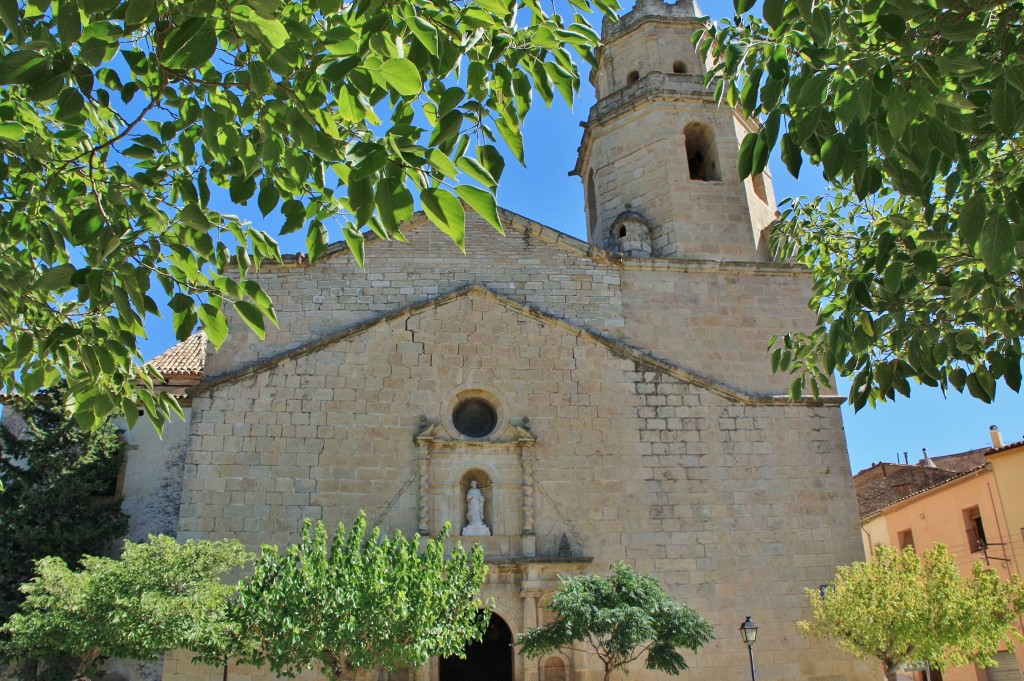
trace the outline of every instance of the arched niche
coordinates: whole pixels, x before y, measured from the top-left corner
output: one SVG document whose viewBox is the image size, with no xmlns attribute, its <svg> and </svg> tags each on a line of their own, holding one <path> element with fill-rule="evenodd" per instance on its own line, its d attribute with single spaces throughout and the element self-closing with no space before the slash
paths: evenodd
<svg viewBox="0 0 1024 681">
<path fill-rule="evenodd" d="M 684 135 L 688 169 L 690 179 L 701 181 L 717 181 L 721 179 L 713 130 L 706 123 L 692 122 L 684 127 Z"/>
<path fill-rule="evenodd" d="M 688 70 L 684 61 L 680 60 L 676 60 L 673 64 L 672 69 L 673 73 L 678 74 L 687 74 Z"/>
<path fill-rule="evenodd" d="M 492 533 L 495 534 L 494 513 L 495 501 L 493 491 L 493 480 L 487 471 L 482 468 L 474 467 L 465 471 L 460 479 L 459 488 L 461 496 L 461 508 L 462 512 L 459 529 L 465 526 L 468 522 L 468 504 L 467 495 L 472 481 L 476 481 L 477 488 L 482 492 L 484 499 L 483 520 Z"/>
<path fill-rule="evenodd" d="M 552 655 L 543 659 L 540 666 L 540 677 L 541 681 L 570 681 L 570 669 L 565 659 L 559 655 Z"/>
</svg>

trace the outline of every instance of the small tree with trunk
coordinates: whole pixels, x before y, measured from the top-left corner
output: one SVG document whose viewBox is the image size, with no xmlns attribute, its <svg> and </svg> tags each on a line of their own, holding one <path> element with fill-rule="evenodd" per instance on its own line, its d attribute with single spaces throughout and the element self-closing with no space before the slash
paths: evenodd
<svg viewBox="0 0 1024 681">
<path fill-rule="evenodd" d="M 1006 645 L 1013 649 L 1014 640 L 1024 640 L 1017 626 L 1017 618 L 1024 610 L 1024 587 L 1018 574 L 1006 581 L 980 562 L 975 563 L 970 578 L 961 575 L 955 559 L 943 544 L 937 544 L 920 558 L 912 546 L 900 551 L 888 546 L 877 547 L 872 560 L 838 568 L 835 578 L 825 590 L 807 589 L 814 615 L 811 620 L 798 623 L 802 631 L 815 637 L 832 640 L 841 649 L 859 658 L 876 658 L 881 660 L 887 681 L 895 681 L 898 667 L 909 662 L 926 661 L 936 669 L 973 663 L 988 667 L 994 664 L 993 654 Z"/>
<path fill-rule="evenodd" d="M 151 662 L 167 651 L 182 648 L 193 651 L 204 659 L 221 659 L 230 639 L 226 601 L 235 588 L 221 582 L 223 575 L 243 566 L 250 556 L 238 541 L 178 543 L 166 536 L 151 536 L 148 544 L 126 543 L 121 560 L 86 555 L 80 571 L 72 571 L 63 560 L 52 556 L 36 562 L 36 577 L 22 587 L 26 597 L 20 608 L 0 630 L 7 638 L 3 651 L 17 660 L 49 659 L 67 654 L 77 659 L 76 679 L 85 679 L 98 659 L 109 656 Z"/>
<path fill-rule="evenodd" d="M 331 541 L 323 524 L 307 522 L 300 542 L 281 555 L 275 547 L 265 546 L 251 578 L 242 584 L 229 612 L 237 637 L 233 654 L 246 663 L 269 666 L 276 674 L 292 677 L 317 663 L 333 679 L 353 679 L 357 670 L 383 666 L 390 668 L 423 665 L 433 656 L 462 655 L 467 642 L 481 638 L 489 620 L 478 597 L 486 573 L 483 550 L 478 544 L 468 553 L 459 545 L 452 549 L 450 560 L 445 558 L 446 527 L 437 539 L 427 540 L 421 551 L 419 535 L 410 540 L 398 533 L 385 538 L 377 527 L 368 536 L 365 516 L 361 513 L 349 532 L 341 525 Z"/>
<path fill-rule="evenodd" d="M 524 654 L 532 658 L 560 650 L 570 649 L 595 654 L 603 664 L 605 681 L 609 680 L 613 672 L 646 655 L 646 668 L 677 675 L 688 666 L 678 648 L 694 651 L 714 638 L 711 625 L 693 610 L 670 597 L 652 577 L 638 574 L 624 562 L 613 566 L 614 573 L 609 577 L 582 575 L 563 580 L 562 585 L 552 596 L 549 608 L 558 615 L 558 620 L 525 632 L 516 639 Z"/>
</svg>

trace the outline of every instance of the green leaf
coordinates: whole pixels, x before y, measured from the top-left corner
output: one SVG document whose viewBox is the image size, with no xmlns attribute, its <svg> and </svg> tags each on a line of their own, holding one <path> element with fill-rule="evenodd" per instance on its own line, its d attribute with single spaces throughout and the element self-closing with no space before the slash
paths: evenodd
<svg viewBox="0 0 1024 681">
<path fill-rule="evenodd" d="M 986 267 L 992 276 L 999 278 L 1006 276 L 1012 270 L 1016 260 L 1015 255 L 1015 243 L 1013 227 L 1003 214 L 998 212 L 989 216 L 985 223 L 980 236 L 980 252 Z"/>
<path fill-rule="evenodd" d="M 235 5 L 231 10 L 231 17 L 245 27 L 254 35 L 261 39 L 274 50 L 278 50 L 282 48 L 288 43 L 290 36 L 282 23 L 276 19 L 263 17 L 251 8 L 245 5 Z"/>
<path fill-rule="evenodd" d="M 18 141 L 25 135 L 25 128 L 21 123 L 15 122 L 5 122 L 0 124 L 0 138 Z"/>
<path fill-rule="evenodd" d="M 1020 92 L 1004 80 L 995 85 L 992 94 L 992 118 L 997 128 L 1006 135 L 1012 135 L 1018 132 L 1017 128 L 1021 115 L 1021 108 L 1024 103 Z"/>
<path fill-rule="evenodd" d="M 799 178 L 799 173 L 802 163 L 802 153 L 799 144 L 796 140 L 795 136 L 790 132 L 785 132 L 781 139 L 781 157 L 791 175 L 795 178 Z"/>
<path fill-rule="evenodd" d="M 232 302 L 234 309 L 246 324 L 256 335 L 261 340 L 265 339 L 265 325 L 264 316 L 255 305 L 250 302 L 242 300 Z"/>
<path fill-rule="evenodd" d="M 897 40 L 901 39 L 905 35 L 907 28 L 907 23 L 899 14 L 880 14 L 877 19 L 880 26 L 891 36 Z"/>
<path fill-rule="evenodd" d="M 155 0 L 129 0 L 126 6 L 124 23 L 126 27 L 137 26 L 141 24 L 146 23 L 155 15 L 156 8 L 156 4 Z"/>
<path fill-rule="evenodd" d="M 70 264 L 63 264 L 44 270 L 43 272 L 35 282 L 33 289 L 40 291 L 48 291 L 63 292 L 67 290 L 70 284 L 72 277 L 76 271 L 75 266 Z"/>
<path fill-rule="evenodd" d="M 763 3 L 762 14 L 764 19 L 771 27 L 776 28 L 782 23 L 786 4 L 786 0 L 767 0 Z"/>
<path fill-rule="evenodd" d="M 497 187 L 497 182 L 483 164 L 471 157 L 463 156 L 457 160 L 455 165 L 473 179 L 493 190 Z"/>
<path fill-rule="evenodd" d="M 903 281 L 903 263 L 898 261 L 890 264 L 886 270 L 884 276 L 883 281 L 884 288 L 891 294 L 896 295 L 899 291 Z"/>
<path fill-rule="evenodd" d="M 496 202 L 492 193 L 470 185 L 459 185 L 456 189 L 459 196 L 475 211 L 485 219 L 500 233 L 504 235 L 504 230 L 501 224 Z"/>
<path fill-rule="evenodd" d="M 32 82 L 42 73 L 46 73 L 46 59 L 41 55 L 31 50 L 23 50 L 9 53 L 0 58 L 0 84 L 28 84 Z"/>
<path fill-rule="evenodd" d="M 757 133 L 747 133 L 742 142 L 740 147 L 737 167 L 740 180 L 745 179 L 751 175 L 754 162 L 755 150 L 758 139 Z"/>
<path fill-rule="evenodd" d="M 962 204 L 957 221 L 957 230 L 962 241 L 971 248 L 979 241 L 986 219 L 987 211 L 984 193 L 978 192 Z"/>
<path fill-rule="evenodd" d="M 59 11 L 57 16 L 58 34 L 62 43 L 66 46 L 70 46 L 78 41 L 82 33 L 82 25 L 77 2 L 66 0 L 62 0 L 59 4 Z"/>
<path fill-rule="evenodd" d="M 188 69 L 200 67 L 208 63 L 217 49 L 217 38 L 212 21 L 201 18 L 192 18 L 187 20 L 179 27 L 172 29 L 166 37 L 162 53 L 162 61 L 168 68 L 177 69 Z"/>
<path fill-rule="evenodd" d="M 450 237 L 461 250 L 465 253 L 465 213 L 461 203 L 456 196 L 444 189 L 429 188 L 422 191 L 420 195 L 421 203 L 424 211 L 428 217 L 439 229 Z"/>
<path fill-rule="evenodd" d="M 347 228 L 343 230 L 344 238 L 359 267 L 364 267 L 364 239 L 361 234 L 353 230 Z"/>
<path fill-rule="evenodd" d="M 380 72 L 386 83 L 402 96 L 411 97 L 419 94 L 422 88 L 422 80 L 418 69 L 410 60 L 402 58 L 388 60 L 381 65 Z"/>
<path fill-rule="evenodd" d="M 220 309 L 208 303 L 203 303 L 198 310 L 198 317 L 208 338 L 215 348 L 220 348 L 226 338 L 228 331 L 228 325 L 226 317 Z"/>
</svg>

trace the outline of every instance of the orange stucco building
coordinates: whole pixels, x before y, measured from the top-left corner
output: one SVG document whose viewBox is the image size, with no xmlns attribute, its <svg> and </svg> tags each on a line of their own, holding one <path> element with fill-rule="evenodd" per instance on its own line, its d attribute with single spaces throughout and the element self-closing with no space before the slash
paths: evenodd
<svg viewBox="0 0 1024 681">
<path fill-rule="evenodd" d="M 920 553 L 939 542 L 947 545 L 965 575 L 969 574 L 975 562 L 982 561 L 1004 578 L 1020 573 L 1024 555 L 1024 498 L 1024 442 L 1003 447 L 997 431 L 993 430 L 994 447 L 934 458 L 925 453 L 921 462 L 915 465 L 878 463 L 854 476 L 860 510 L 862 536 L 866 555 L 870 557 L 877 546 L 888 545 L 901 548 L 912 544 Z M 932 681 L 1021 681 L 1024 667 L 1024 649 L 1015 652 L 1004 651 L 997 655 L 998 667 L 986 669 L 973 666 L 948 669 L 941 674 L 932 671 Z"/>
</svg>

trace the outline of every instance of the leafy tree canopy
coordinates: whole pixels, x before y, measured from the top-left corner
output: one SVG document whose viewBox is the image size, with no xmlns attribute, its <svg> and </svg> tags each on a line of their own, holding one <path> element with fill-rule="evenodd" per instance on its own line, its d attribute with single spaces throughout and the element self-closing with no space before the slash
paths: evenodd
<svg viewBox="0 0 1024 681">
<path fill-rule="evenodd" d="M 772 149 L 778 146 L 789 172 L 798 177 L 804 157 L 820 167 L 831 186 L 830 195 L 790 202 L 771 237 L 776 255 L 806 263 L 815 279 L 811 306 L 820 313 L 815 330 L 773 340 L 773 365 L 795 373 L 793 395 L 827 384 L 833 371 L 853 379 L 849 399 L 856 408 L 910 393 L 912 381 L 962 391 L 990 403 L 1000 382 L 1017 392 L 1021 385 L 1021 337 L 1024 332 L 1024 167 L 1020 162 L 1024 147 L 1024 24 L 1020 2 L 1003 0 L 981 2 L 889 0 L 765 0 L 762 19 L 748 14 L 754 0 L 735 0 L 736 15 L 696 37 L 704 53 L 720 61 L 708 76 L 718 80 L 718 95 L 750 116 L 763 116 L 763 127 L 742 141 L 739 163 L 741 177 L 762 172 Z"/>
<path fill-rule="evenodd" d="M 92 431 L 85 431 L 64 414 L 60 389 L 40 394 L 34 403 L 20 404 L 19 416 L 25 427 L 16 434 L 5 426 L 0 426 L 0 478 L 8 489 L 0 497 L 0 600 L 0 622 L 6 621 L 23 599 L 19 587 L 33 575 L 33 562 L 47 556 L 54 556 L 75 567 L 84 555 L 101 553 L 109 543 L 126 533 L 128 517 L 122 513 L 120 497 L 115 496 L 117 479 L 124 461 L 125 447 L 117 429 L 108 422 Z"/>
<path fill-rule="evenodd" d="M 580 13 L 566 20 L 546 13 L 540 0 L 186 0 L 1 0 L 0 5 L 0 344 L 0 386 L 26 396 L 66 376 L 69 407 L 85 427 L 118 410 L 133 422 L 139 401 L 157 424 L 178 408 L 172 397 L 152 390 L 156 376 L 136 364 L 147 316 L 167 312 L 156 302 L 166 296 L 179 340 L 201 325 L 217 347 L 225 339 L 228 307 L 260 337 L 275 318 L 271 301 L 251 276 L 261 260 L 281 258 L 272 235 L 216 207 L 254 202 L 276 233 L 304 231 L 311 260 L 325 251 L 332 230 L 347 241 L 356 259 L 361 261 L 364 230 L 401 240 L 400 226 L 418 202 L 437 227 L 463 246 L 465 202 L 501 231 L 494 196 L 504 163 L 493 143 L 500 138 L 523 162 L 522 124 L 536 90 L 548 105 L 557 94 L 571 103 L 580 81 L 575 59 L 590 58 L 599 38 Z M 616 0 L 570 0 L 578 10 L 614 12 Z M 238 269 L 224 274 L 233 257 Z"/>
<path fill-rule="evenodd" d="M 167 651 L 183 647 L 211 659 L 221 659 L 230 637 L 226 615 L 227 598 L 235 589 L 221 582 L 223 575 L 244 565 L 251 557 L 237 541 L 204 541 L 179 544 L 167 536 L 150 536 L 148 544 L 126 543 L 121 560 L 91 556 L 82 559 L 82 570 L 73 572 L 61 558 L 49 557 L 37 562 L 35 578 L 23 587 L 26 597 L 20 612 L 12 616 L 0 632 L 9 637 L 4 652 L 17 659 L 43 659 L 65 654 L 74 656 L 79 662 L 76 678 L 84 677 L 100 655 L 150 661 Z"/>
<path fill-rule="evenodd" d="M 973 663 L 989 666 L 994 664 L 993 655 L 1006 643 L 1012 648 L 1015 639 L 1024 640 L 1017 626 L 1017 618 L 1024 610 L 1024 585 L 1017 574 L 1006 582 L 980 562 L 975 563 L 971 577 L 962 577 L 955 559 L 943 544 L 937 544 L 920 558 L 912 546 L 900 551 L 888 546 L 877 547 L 872 560 L 838 568 L 835 578 L 823 592 L 813 588 L 806 591 L 813 611 L 813 619 L 798 623 L 802 631 L 815 637 L 832 640 L 842 649 L 860 658 L 874 657 L 882 662 L 887 680 L 895 681 L 898 666 L 905 663 L 926 660 L 939 669 Z"/>
<path fill-rule="evenodd" d="M 564 579 L 560 588 L 552 594 L 549 608 L 558 616 L 558 620 L 530 630 L 519 636 L 517 642 L 526 656 L 536 657 L 563 649 L 573 649 L 596 654 L 604 666 L 604 679 L 608 681 L 614 671 L 646 655 L 646 668 L 677 675 L 688 667 L 678 649 L 696 650 L 714 638 L 711 625 L 694 611 L 670 597 L 652 576 L 639 575 L 626 563 L 618 563 L 611 576 L 582 575 Z"/>
<path fill-rule="evenodd" d="M 233 652 L 243 663 L 268 664 L 274 673 L 291 677 L 317 662 L 333 679 L 353 679 L 356 671 L 381 665 L 391 668 L 423 665 L 433 656 L 462 655 L 467 641 L 481 639 L 490 618 L 477 597 L 486 574 L 483 550 L 478 544 L 468 554 L 458 543 L 445 559 L 447 528 L 435 539 L 426 540 L 421 552 L 419 535 L 410 540 L 399 534 L 383 538 L 378 527 L 367 536 L 365 516 L 361 513 L 349 531 L 342 526 L 331 540 L 322 523 L 306 523 L 301 540 L 282 555 L 273 547 L 265 546 L 252 576 L 242 584 L 229 612 L 239 644 Z"/>
</svg>

